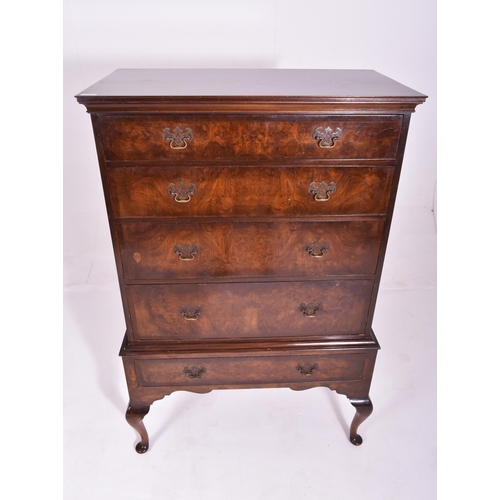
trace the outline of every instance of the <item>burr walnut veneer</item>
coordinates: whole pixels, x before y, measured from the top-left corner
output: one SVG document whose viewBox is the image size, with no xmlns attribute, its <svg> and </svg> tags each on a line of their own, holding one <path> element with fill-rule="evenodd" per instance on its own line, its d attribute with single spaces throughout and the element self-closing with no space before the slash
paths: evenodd
<svg viewBox="0 0 500 500">
<path fill-rule="evenodd" d="M 126 419 L 140 433 L 139 454 L 148 450 L 148 436 L 142 420 L 153 402 L 178 390 L 203 393 L 216 389 L 289 387 L 296 390 L 324 386 L 347 396 L 357 411 L 350 429 L 350 442 L 359 446 L 358 426 L 372 411 L 369 390 L 379 345 L 371 327 L 411 113 L 426 97 L 373 71 L 313 70 L 118 70 L 76 96 L 91 115 L 113 243 L 127 329 L 121 349 L 130 398 Z"/>
</svg>

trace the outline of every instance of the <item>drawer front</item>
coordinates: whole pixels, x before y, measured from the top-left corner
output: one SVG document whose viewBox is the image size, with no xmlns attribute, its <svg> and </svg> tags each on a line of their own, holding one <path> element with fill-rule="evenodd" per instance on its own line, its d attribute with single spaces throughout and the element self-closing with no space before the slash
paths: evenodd
<svg viewBox="0 0 500 500">
<path fill-rule="evenodd" d="M 250 223 L 236 222 L 186 223 L 181 220 L 176 222 L 150 223 L 124 223 L 116 225 L 120 233 L 122 261 L 125 279 L 156 279 L 218 277 L 307 276 L 349 274 L 375 274 L 384 223 L 382 220 L 316 222 L 260 222 Z"/>
<path fill-rule="evenodd" d="M 100 119 L 105 157 L 110 161 L 137 161 L 160 160 L 165 161 L 208 160 L 319 159 L 396 159 L 402 124 L 402 115 L 366 116 L 269 116 L 263 117 L 198 115 L 194 116 L 176 115 L 159 116 L 105 116 Z"/>
<path fill-rule="evenodd" d="M 255 167 L 188 167 L 184 168 L 170 167 L 127 167 L 108 169 L 112 202 L 115 216 L 120 217 L 203 216 L 262 216 L 285 215 L 319 215 L 386 214 L 393 175 L 393 167 L 277 167 L 273 168 Z"/>
<path fill-rule="evenodd" d="M 260 384 L 325 381 L 340 381 L 361 380 L 363 376 L 366 354 L 338 354 L 333 356 L 321 355 L 297 355 L 247 358 L 243 357 L 220 358 L 174 359 L 134 359 L 137 385 L 141 387 L 148 387 L 200 385 Z"/>
<path fill-rule="evenodd" d="M 373 284 L 372 280 L 359 280 L 296 282 L 229 283 L 154 285 L 127 285 L 126 289 L 135 340 L 171 340 L 282 337 L 347 335 L 364 333 Z"/>
</svg>

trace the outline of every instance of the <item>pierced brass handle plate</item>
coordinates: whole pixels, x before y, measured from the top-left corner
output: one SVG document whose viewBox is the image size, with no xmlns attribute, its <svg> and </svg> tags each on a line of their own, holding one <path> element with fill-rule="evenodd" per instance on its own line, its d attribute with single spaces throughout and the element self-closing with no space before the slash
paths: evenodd
<svg viewBox="0 0 500 500">
<path fill-rule="evenodd" d="M 342 138 L 342 129 L 338 127 L 334 130 L 328 126 L 326 128 L 320 127 L 315 128 L 312 134 L 313 139 L 317 141 L 320 148 L 324 148 L 329 149 L 335 147 L 336 142 Z"/>
<path fill-rule="evenodd" d="M 193 138 L 193 133 L 191 129 L 186 127 L 185 131 L 178 127 L 175 127 L 171 132 L 169 128 L 165 128 L 163 131 L 162 137 L 164 140 L 169 142 L 170 148 L 177 150 L 184 149 L 187 147 L 187 141 L 192 140 Z"/>
<path fill-rule="evenodd" d="M 310 376 L 312 375 L 314 371 L 318 369 L 318 364 L 316 363 L 312 364 L 308 362 L 305 362 L 307 363 L 297 365 L 296 369 L 298 370 L 301 375 L 306 376 Z"/>
<path fill-rule="evenodd" d="M 192 379 L 199 379 L 205 372 L 206 374 L 206 369 L 204 366 L 198 367 L 199 366 L 194 366 L 190 367 L 186 366 L 184 369 L 184 373 L 187 374 L 188 377 Z"/>
<path fill-rule="evenodd" d="M 336 193 L 337 187 L 335 181 L 328 184 L 324 181 L 323 181 L 318 185 L 314 182 L 311 183 L 308 189 L 308 194 L 314 194 L 314 200 L 322 202 L 330 200 L 330 194 Z"/>
<path fill-rule="evenodd" d="M 202 311 L 202 307 L 200 306 L 194 307 L 196 306 L 189 305 L 187 306 L 182 306 L 179 308 L 179 312 L 186 320 L 193 321 L 197 320 L 200 316 Z"/>
<path fill-rule="evenodd" d="M 180 182 L 176 187 L 172 182 L 168 187 L 168 194 L 174 196 L 174 201 L 178 203 L 186 203 L 191 200 L 191 196 L 196 193 L 196 189 L 195 184 L 191 183 L 187 186 L 184 182 Z"/>
<path fill-rule="evenodd" d="M 317 241 L 313 243 L 307 242 L 304 248 L 309 254 L 313 258 L 322 258 L 327 251 L 329 250 L 330 246 L 328 242 L 323 242 Z"/>
<path fill-rule="evenodd" d="M 190 261 L 194 260 L 194 256 L 199 253 L 199 248 L 197 244 L 191 245 L 187 243 L 181 245 L 175 244 L 173 248 L 173 252 L 178 256 L 179 260 L 184 261 Z"/>
<path fill-rule="evenodd" d="M 302 312 L 303 316 L 310 318 L 315 318 L 317 314 L 322 308 L 322 304 L 320 303 L 301 303 L 298 309 Z"/>
</svg>

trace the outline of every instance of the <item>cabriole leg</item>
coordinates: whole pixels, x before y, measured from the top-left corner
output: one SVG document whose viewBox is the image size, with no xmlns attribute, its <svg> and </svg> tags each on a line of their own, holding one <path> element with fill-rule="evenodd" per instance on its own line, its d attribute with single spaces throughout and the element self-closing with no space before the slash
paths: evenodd
<svg viewBox="0 0 500 500">
<path fill-rule="evenodd" d="M 355 407 L 356 413 L 350 427 L 350 440 L 352 444 L 357 446 L 361 445 L 363 441 L 361 437 L 357 432 L 359 426 L 362 422 L 366 420 L 373 410 L 373 406 L 371 401 L 369 397 L 365 399 L 350 399 L 350 403 Z"/>
<path fill-rule="evenodd" d="M 126 412 L 126 419 L 129 424 L 140 434 L 141 440 L 136 446 L 137 453 L 143 454 L 148 450 L 149 446 L 149 438 L 146 429 L 142 420 L 149 411 L 151 406 L 147 405 L 141 405 L 130 403 Z"/>
</svg>

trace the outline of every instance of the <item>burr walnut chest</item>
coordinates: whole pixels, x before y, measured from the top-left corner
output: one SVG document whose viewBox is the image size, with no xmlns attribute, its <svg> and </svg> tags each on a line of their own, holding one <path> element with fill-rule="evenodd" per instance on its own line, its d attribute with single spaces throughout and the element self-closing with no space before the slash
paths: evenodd
<svg viewBox="0 0 500 500">
<path fill-rule="evenodd" d="M 136 451 L 146 453 L 149 443 L 143 420 L 153 402 L 179 390 L 202 393 L 217 389 L 285 387 L 298 390 L 324 386 L 347 396 L 356 410 L 349 436 L 354 445 L 362 444 L 357 428 L 372 412 L 369 390 L 379 345 L 371 328 L 411 114 L 427 97 L 376 72 L 362 70 L 118 70 L 76 96 L 91 115 L 118 274 L 127 331 L 121 349 L 130 399 L 125 418 L 141 436 Z"/>
</svg>

